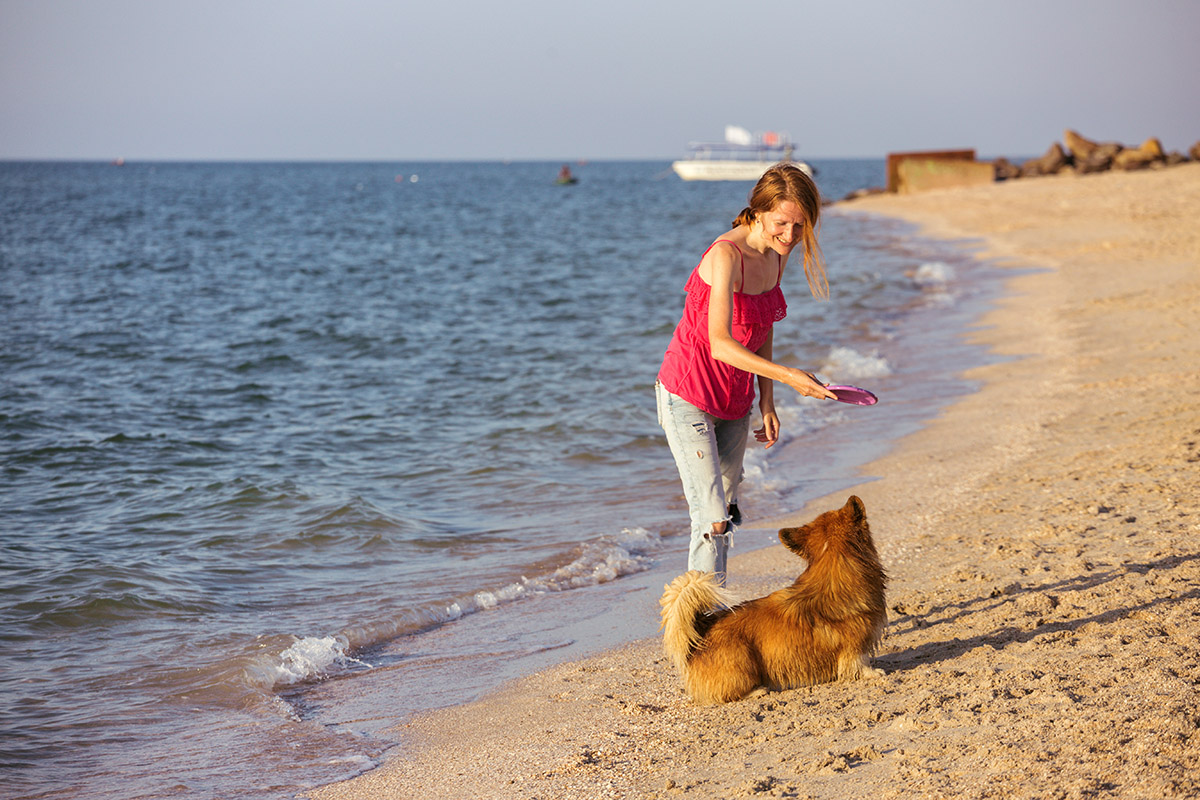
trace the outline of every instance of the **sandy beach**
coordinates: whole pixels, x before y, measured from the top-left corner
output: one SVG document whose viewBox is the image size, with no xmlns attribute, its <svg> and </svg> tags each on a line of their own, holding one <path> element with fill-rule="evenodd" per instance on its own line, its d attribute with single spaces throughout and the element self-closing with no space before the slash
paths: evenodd
<svg viewBox="0 0 1200 800">
<path fill-rule="evenodd" d="M 1200 163 L 1161 170 L 1049 177 L 914 195 L 870 197 L 838 206 L 836 213 L 885 215 L 915 222 L 923 235 L 954 239 L 1013 271 L 1005 296 L 969 335 L 999 357 L 966 376 L 980 385 L 863 472 L 863 483 L 778 520 L 751 520 L 756 528 L 796 524 L 857 494 L 864 499 L 883 563 L 889 572 L 889 623 L 876 664 L 883 678 L 780 692 L 715 708 L 690 703 L 654 638 L 523 678 L 478 702 L 419 716 L 392 733 L 402 742 L 383 766 L 354 780 L 312 791 L 313 800 L 405 798 L 855 798 L 1155 798 L 1200 796 L 1200 324 Z M 803 564 L 777 546 L 738 555 L 731 563 L 731 589 L 749 599 L 792 581 Z"/>
</svg>

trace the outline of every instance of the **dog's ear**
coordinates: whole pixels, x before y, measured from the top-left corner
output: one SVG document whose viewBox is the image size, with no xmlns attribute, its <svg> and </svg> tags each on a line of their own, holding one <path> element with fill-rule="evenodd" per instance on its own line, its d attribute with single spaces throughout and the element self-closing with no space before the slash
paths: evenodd
<svg viewBox="0 0 1200 800">
<path fill-rule="evenodd" d="M 855 521 L 864 521 L 866 517 L 866 512 L 864 503 L 857 495 L 851 495 L 843 508 Z"/>
<path fill-rule="evenodd" d="M 778 536 L 780 540 L 786 547 L 799 555 L 803 556 L 802 550 L 803 538 L 802 534 L 805 528 L 801 527 L 783 528 L 778 531 Z"/>
</svg>

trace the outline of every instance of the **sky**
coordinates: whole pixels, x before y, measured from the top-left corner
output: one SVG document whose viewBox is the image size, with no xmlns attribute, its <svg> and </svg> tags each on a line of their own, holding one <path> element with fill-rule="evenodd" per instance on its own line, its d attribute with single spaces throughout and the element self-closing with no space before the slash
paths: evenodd
<svg viewBox="0 0 1200 800">
<path fill-rule="evenodd" d="M 1092 139 L 1134 145 L 1156 136 L 1168 150 L 1186 150 L 1200 138 L 1200 5 L 1196 0 L 778 0 L 454 0 L 0 0 L 0 159 L 255 160 L 482 160 L 669 159 L 682 156 L 689 141 L 721 139 L 726 125 L 789 133 L 801 158 L 880 157 L 895 151 L 974 148 L 981 157 L 1041 155 L 1070 128 Z"/>
</svg>

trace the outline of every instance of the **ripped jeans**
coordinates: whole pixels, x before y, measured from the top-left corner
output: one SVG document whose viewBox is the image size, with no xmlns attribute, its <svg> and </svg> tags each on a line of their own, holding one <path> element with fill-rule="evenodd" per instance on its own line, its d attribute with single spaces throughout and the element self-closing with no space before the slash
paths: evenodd
<svg viewBox="0 0 1200 800">
<path fill-rule="evenodd" d="M 735 497 L 740 483 L 749 427 L 749 414 L 737 420 L 725 420 L 704 412 L 656 383 L 658 417 L 679 470 L 691 521 L 691 534 L 688 569 L 715 573 L 721 586 L 725 584 L 727 551 L 731 543 L 732 529 L 728 507 L 729 498 Z M 726 522 L 726 534 L 714 534 L 713 525 Z"/>
</svg>

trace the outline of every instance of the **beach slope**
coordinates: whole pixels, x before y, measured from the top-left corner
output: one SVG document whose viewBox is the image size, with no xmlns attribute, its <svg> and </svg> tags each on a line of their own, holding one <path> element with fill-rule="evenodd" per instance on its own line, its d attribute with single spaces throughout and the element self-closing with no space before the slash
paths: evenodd
<svg viewBox="0 0 1200 800">
<path fill-rule="evenodd" d="M 346 798 L 857 797 L 1196 797 L 1200 791 L 1200 327 L 1200 163 L 1158 171 L 1051 177 L 914 195 L 871 197 L 840 206 L 835 213 L 870 213 L 912 220 L 927 235 L 961 240 L 1014 271 L 1005 296 L 970 335 L 999 357 L 967 375 L 981 385 L 864 471 L 872 479 L 851 491 L 864 498 L 883 561 L 891 574 L 890 620 L 878 660 L 884 678 L 781 692 L 716 708 L 689 703 L 655 639 L 525 677 L 477 703 L 418 716 L 395 732 L 403 743 L 383 766 L 352 781 L 314 790 L 314 800 Z M 778 546 L 742 555 L 731 564 L 734 590 L 748 598 L 792 580 L 801 563 Z M 771 525 L 800 521 L 846 500 L 841 491 Z"/>
</svg>

